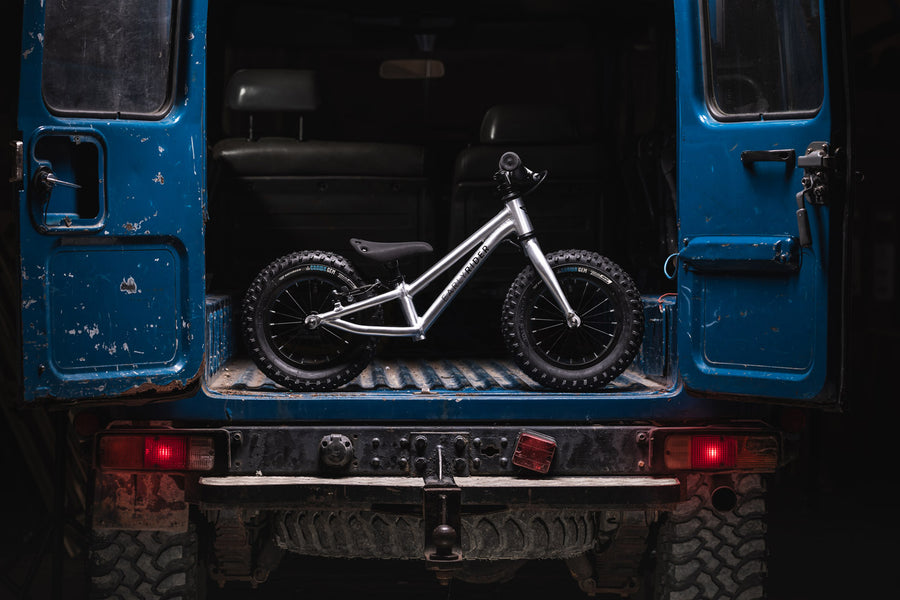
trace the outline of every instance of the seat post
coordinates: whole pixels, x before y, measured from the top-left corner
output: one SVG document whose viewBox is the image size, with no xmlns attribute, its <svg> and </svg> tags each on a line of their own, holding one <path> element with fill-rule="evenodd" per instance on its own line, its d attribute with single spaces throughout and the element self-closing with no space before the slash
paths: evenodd
<svg viewBox="0 0 900 600">
<path fill-rule="evenodd" d="M 399 260 L 395 259 L 394 260 L 390 260 L 384 263 L 384 267 L 388 272 L 390 276 L 388 283 L 390 285 L 396 285 L 404 281 L 404 278 L 399 268 Z"/>
</svg>

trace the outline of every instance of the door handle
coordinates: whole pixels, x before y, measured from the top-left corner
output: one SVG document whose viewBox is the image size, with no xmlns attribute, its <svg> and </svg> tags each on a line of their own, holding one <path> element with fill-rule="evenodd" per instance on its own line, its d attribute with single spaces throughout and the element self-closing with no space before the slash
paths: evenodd
<svg viewBox="0 0 900 600">
<path fill-rule="evenodd" d="M 34 183 L 48 193 L 54 186 L 59 185 L 75 189 L 81 189 L 81 186 L 75 183 L 62 180 L 56 177 L 52 170 L 45 166 L 41 166 L 36 172 L 34 178 Z"/>
<path fill-rule="evenodd" d="M 756 162 L 784 162 L 793 168 L 796 158 L 796 153 L 794 149 L 779 149 L 775 150 L 746 150 L 741 152 L 741 161 L 746 167 Z"/>
</svg>

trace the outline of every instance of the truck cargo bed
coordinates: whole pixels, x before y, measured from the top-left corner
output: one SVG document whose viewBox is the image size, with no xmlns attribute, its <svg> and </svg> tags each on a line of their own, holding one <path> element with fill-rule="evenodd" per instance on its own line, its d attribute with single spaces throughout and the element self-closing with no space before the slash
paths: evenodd
<svg viewBox="0 0 900 600">
<path fill-rule="evenodd" d="M 340 388 L 338 392 L 403 391 L 418 393 L 466 392 L 496 390 L 538 392 L 546 390 L 526 376 L 511 360 L 474 358 L 441 360 L 423 359 L 376 359 L 354 380 Z M 209 382 L 210 390 L 221 393 L 267 394 L 287 391 L 268 378 L 248 359 L 236 359 L 228 362 Z M 635 368 L 631 368 L 600 391 L 612 393 L 619 392 L 654 391 L 667 388 L 666 383 L 654 380 L 644 376 Z"/>
<path fill-rule="evenodd" d="M 542 393 L 550 391 L 530 379 L 507 356 L 438 358 L 430 357 L 393 357 L 389 355 L 378 357 L 354 380 L 335 391 L 340 394 L 375 392 L 407 392 L 411 394 L 465 393 L 495 391 L 512 391 Z M 207 298 L 207 386 L 210 391 L 222 394 L 235 394 L 259 397 L 275 394 L 284 394 L 289 391 L 264 375 L 247 356 L 235 351 L 236 344 L 231 299 L 226 294 Z M 645 296 L 645 329 L 642 347 L 635 361 L 622 375 L 596 393 L 608 394 L 663 391 L 674 386 L 670 365 L 671 339 L 675 305 L 673 299 Z"/>
</svg>

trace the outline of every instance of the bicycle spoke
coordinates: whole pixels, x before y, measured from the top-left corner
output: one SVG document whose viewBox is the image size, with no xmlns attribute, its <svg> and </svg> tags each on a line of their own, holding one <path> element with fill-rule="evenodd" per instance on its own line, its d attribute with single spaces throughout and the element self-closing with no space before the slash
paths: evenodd
<svg viewBox="0 0 900 600">
<path fill-rule="evenodd" d="M 309 313 L 303 309 L 303 308 L 290 292 L 290 289 L 285 289 L 283 293 L 289 297 L 294 303 L 301 312 L 303 316 L 307 316 Z M 275 301 L 278 302 L 278 300 Z"/>
<path fill-rule="evenodd" d="M 614 333 L 610 333 L 606 331 L 601 330 L 601 329 L 582 323 L 582 327 L 584 327 L 591 330 L 605 335 L 611 338 L 614 337 Z"/>
<path fill-rule="evenodd" d="M 565 330 L 557 334 L 555 339 L 548 349 L 547 347 L 545 352 L 549 353 L 552 352 L 563 338 L 565 337 L 566 332 Z"/>
<path fill-rule="evenodd" d="M 566 327 L 567 326 L 563 323 L 557 323 L 542 327 L 541 327 L 537 329 L 532 329 L 532 334 L 533 334 L 550 329 L 562 327 Z"/>
<path fill-rule="evenodd" d="M 341 342 L 345 344 L 349 344 L 348 340 L 342 337 L 329 328 L 324 326 L 318 328 L 324 332 L 329 334 Z"/>
<path fill-rule="evenodd" d="M 536 301 L 543 300 L 550 308 L 549 310 L 546 308 L 541 309 L 537 304 L 534 305 L 534 309 L 547 311 L 551 314 L 562 314 L 562 312 L 556 304 L 545 295 L 539 295 Z"/>
<path fill-rule="evenodd" d="M 297 325 L 305 325 L 305 320 L 300 321 L 276 321 L 268 323 L 271 326 L 276 326 Z"/>
<path fill-rule="evenodd" d="M 593 306 L 588 311 L 581 313 L 583 319 L 601 307 L 607 302 L 609 301 L 609 297 L 605 297 L 602 302 Z M 611 308 L 606 312 L 609 313 L 614 312 L 615 308 Z M 607 313 L 602 313 L 605 314 Z"/>
<path fill-rule="evenodd" d="M 279 346 L 278 347 L 279 352 L 284 352 L 284 348 L 291 344 L 305 333 L 307 333 L 303 330 L 298 330 L 296 334 L 292 337 Z M 293 355 L 289 356 L 292 358 Z"/>
<path fill-rule="evenodd" d="M 585 355 L 591 354 L 591 359 L 599 358 L 610 346 L 609 340 L 602 340 L 584 330 L 580 330 L 579 333 L 582 338 L 585 349 Z M 599 352 L 595 350 L 599 348 Z"/>
<path fill-rule="evenodd" d="M 291 314 L 284 312 L 280 312 L 274 309 L 270 309 L 268 312 L 275 316 L 279 316 L 291 319 L 301 318 L 305 318 L 305 315 L 301 315 Z"/>
</svg>

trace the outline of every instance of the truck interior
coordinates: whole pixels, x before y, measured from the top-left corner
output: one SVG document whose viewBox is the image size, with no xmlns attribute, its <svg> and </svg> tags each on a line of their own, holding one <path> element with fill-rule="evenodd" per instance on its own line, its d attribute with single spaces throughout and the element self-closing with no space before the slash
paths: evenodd
<svg viewBox="0 0 900 600">
<path fill-rule="evenodd" d="M 666 257 L 676 251 L 674 40 L 672 6 L 661 2 L 600 3 L 590 0 L 510 0 L 505 2 L 375 3 L 353 0 L 299 2 L 222 0 L 210 4 L 207 81 L 208 175 L 207 272 L 210 387 L 221 392 L 280 391 L 255 368 L 243 349 L 239 329 L 241 296 L 261 269 L 280 256 L 304 249 L 336 252 L 351 260 L 367 280 L 385 277 L 382 266 L 360 259 L 348 242 L 353 237 L 382 242 L 427 241 L 435 251 L 401 262 L 401 270 L 410 281 L 500 209 L 491 177 L 502 153 L 513 149 L 531 169 L 549 171 L 548 178 L 526 202 L 544 252 L 573 248 L 597 251 L 625 268 L 645 298 L 645 340 L 638 360 L 608 389 L 661 389 L 673 383 L 669 356 L 674 318 L 673 283 L 663 274 Z M 510 284 L 528 261 L 513 244 L 505 244 L 488 261 L 422 340 L 385 339 L 372 366 L 344 390 L 377 387 L 422 390 L 534 386 L 512 368 L 499 333 L 500 308 Z"/>
</svg>

